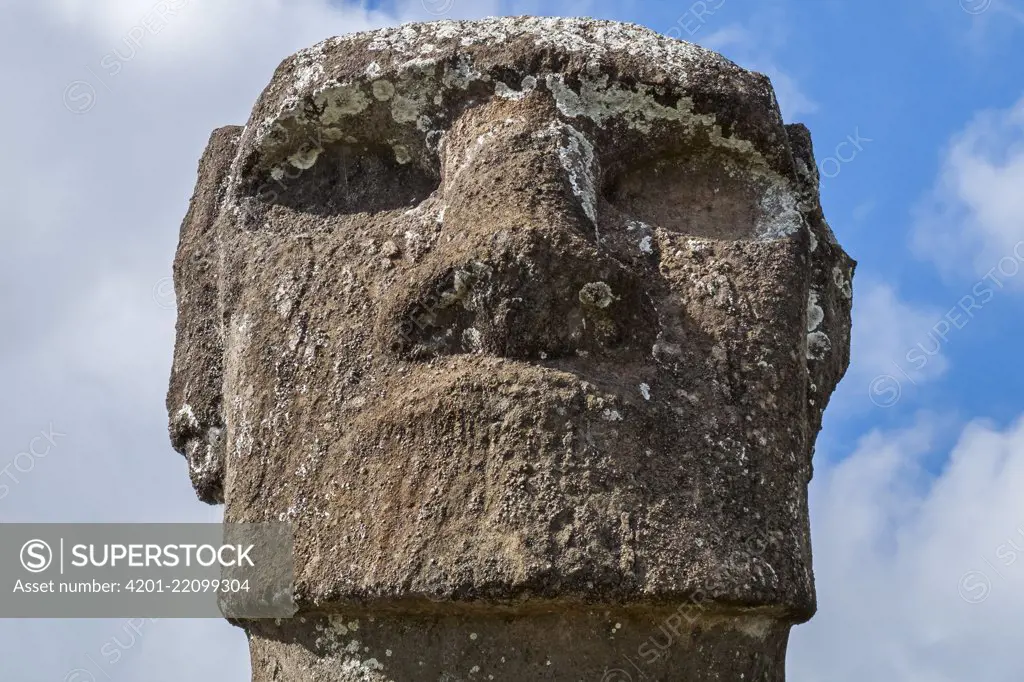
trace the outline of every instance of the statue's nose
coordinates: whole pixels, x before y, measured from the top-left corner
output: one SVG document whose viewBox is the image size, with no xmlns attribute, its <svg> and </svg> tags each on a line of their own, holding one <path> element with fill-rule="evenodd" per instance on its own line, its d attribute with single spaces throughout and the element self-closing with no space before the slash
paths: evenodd
<svg viewBox="0 0 1024 682">
<path fill-rule="evenodd" d="M 464 114 L 450 129 L 440 148 L 441 174 L 440 198 L 445 202 L 444 229 L 428 264 L 416 271 L 412 291 L 401 293 L 384 315 L 390 349 L 413 356 L 478 352 L 514 358 L 551 359 L 624 347 L 649 348 L 657 318 L 635 274 L 605 252 L 597 238 L 598 169 L 593 146 L 584 134 L 558 117 L 554 107 L 538 102 L 494 101 Z"/>
<path fill-rule="evenodd" d="M 453 225 L 488 225 L 493 232 L 504 230 L 540 230 L 552 235 L 563 234 L 581 235 L 590 240 L 596 235 L 598 168 L 593 145 L 584 134 L 568 123 L 561 121 L 553 104 L 537 93 L 519 101 L 495 100 L 466 112 L 447 133 L 441 150 L 442 190 L 446 204 L 446 219 Z"/>
</svg>

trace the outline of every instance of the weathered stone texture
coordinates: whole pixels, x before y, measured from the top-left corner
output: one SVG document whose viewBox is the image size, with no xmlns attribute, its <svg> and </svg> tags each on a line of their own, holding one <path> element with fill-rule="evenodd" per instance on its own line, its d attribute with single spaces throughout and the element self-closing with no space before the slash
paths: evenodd
<svg viewBox="0 0 1024 682">
<path fill-rule="evenodd" d="M 412 25 L 331 39 L 284 60 L 244 126 L 215 132 L 203 161 L 176 263 L 179 333 L 168 403 L 174 447 L 186 454 L 199 497 L 225 503 L 229 521 L 291 520 L 297 532 L 296 590 L 304 621 L 248 624 L 257 680 L 600 679 L 675 615 L 678 642 L 643 672 L 658 680 L 781 679 L 786 634 L 815 611 L 806 492 L 822 411 L 848 363 L 852 264 L 822 217 L 810 135 L 803 126 L 783 124 L 769 81 L 710 52 L 631 25 L 589 20 L 516 18 Z M 488 636 L 490 649 L 463 639 L 466 631 Z"/>
</svg>

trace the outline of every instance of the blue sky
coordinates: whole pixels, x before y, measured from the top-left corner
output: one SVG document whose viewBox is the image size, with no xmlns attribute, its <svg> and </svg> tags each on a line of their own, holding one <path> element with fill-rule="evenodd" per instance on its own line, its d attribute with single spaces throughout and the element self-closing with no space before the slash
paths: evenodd
<svg viewBox="0 0 1024 682">
<path fill-rule="evenodd" d="M 366 6 L 316 0 L 191 0 L 157 33 L 144 33 L 115 76 L 100 65 L 152 12 L 156 0 L 8 0 L 0 5 L 0 85 L 8 95 L 0 115 L 0 146 L 9 162 L 0 167 L 0 317 L 9 333 L 0 335 L 0 373 L 9 389 L 0 397 L 0 473 L 38 433 L 51 427 L 65 435 L 13 483 L 1 473 L 0 521 L 205 521 L 220 513 L 195 501 L 181 459 L 169 450 L 163 406 L 175 322 L 169 266 L 203 146 L 213 127 L 242 121 L 281 58 L 326 36 L 413 20 L 532 13 L 593 16 L 634 22 L 705 45 L 773 78 L 786 120 L 806 122 L 814 137 L 826 215 L 844 248 L 856 259 L 853 364 L 832 401 L 819 442 L 810 499 L 820 614 L 793 632 L 788 667 L 792 681 L 1020 682 L 1024 675 L 1018 640 L 1024 604 L 1024 559 L 1006 548 L 1024 546 L 1024 365 L 1020 357 L 1024 327 L 1024 0 L 859 1 L 715 0 L 672 2 L 471 2 L 467 0 L 408 0 Z M 76 668 L 108 680 L 247 679 L 246 646 L 241 632 L 219 622 L 155 622 L 117 664 L 89 662 L 104 643 L 125 630 L 120 621 L 0 621 L 0 655 L 6 680 L 64 680 Z"/>
</svg>

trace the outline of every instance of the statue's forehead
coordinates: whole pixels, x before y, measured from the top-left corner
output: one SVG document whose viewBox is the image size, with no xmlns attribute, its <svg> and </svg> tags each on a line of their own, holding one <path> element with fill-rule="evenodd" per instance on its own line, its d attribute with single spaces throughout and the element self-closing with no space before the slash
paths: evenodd
<svg viewBox="0 0 1024 682">
<path fill-rule="evenodd" d="M 562 118 L 576 122 L 601 147 L 627 138 L 631 145 L 649 138 L 676 142 L 692 138 L 743 155 L 786 177 L 793 173 L 783 123 L 766 77 L 741 69 L 715 53 L 635 25 L 553 18 L 501 19 L 466 22 L 445 21 L 391 28 L 332 38 L 291 57 L 280 66 L 253 111 L 239 148 L 239 171 L 259 167 L 266 171 L 282 164 L 303 165 L 316 157 L 318 147 L 333 143 L 388 145 L 405 161 L 419 161 L 436 152 L 438 141 L 463 110 L 493 99 L 519 100 L 538 90 L 549 94 Z"/>
</svg>

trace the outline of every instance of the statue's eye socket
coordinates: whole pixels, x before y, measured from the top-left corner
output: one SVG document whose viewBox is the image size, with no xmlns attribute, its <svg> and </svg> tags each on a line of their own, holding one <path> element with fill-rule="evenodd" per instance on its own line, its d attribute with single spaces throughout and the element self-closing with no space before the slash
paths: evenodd
<svg viewBox="0 0 1024 682">
<path fill-rule="evenodd" d="M 297 150 L 283 165 L 261 173 L 259 180 L 251 186 L 250 195 L 262 204 L 283 206 L 295 211 L 320 215 L 345 215 L 359 213 L 373 213 L 408 208 L 422 202 L 439 186 L 436 174 L 427 172 L 418 164 L 410 161 L 403 149 L 384 145 L 349 145 L 334 142 L 322 149 Z"/>
<path fill-rule="evenodd" d="M 653 226 L 695 237 L 734 240 L 755 238 L 758 234 L 764 211 L 764 197 L 767 190 L 767 181 L 730 159 L 712 154 L 699 154 L 649 160 L 624 169 L 607 179 L 604 188 L 604 197 L 622 213 Z"/>
</svg>

